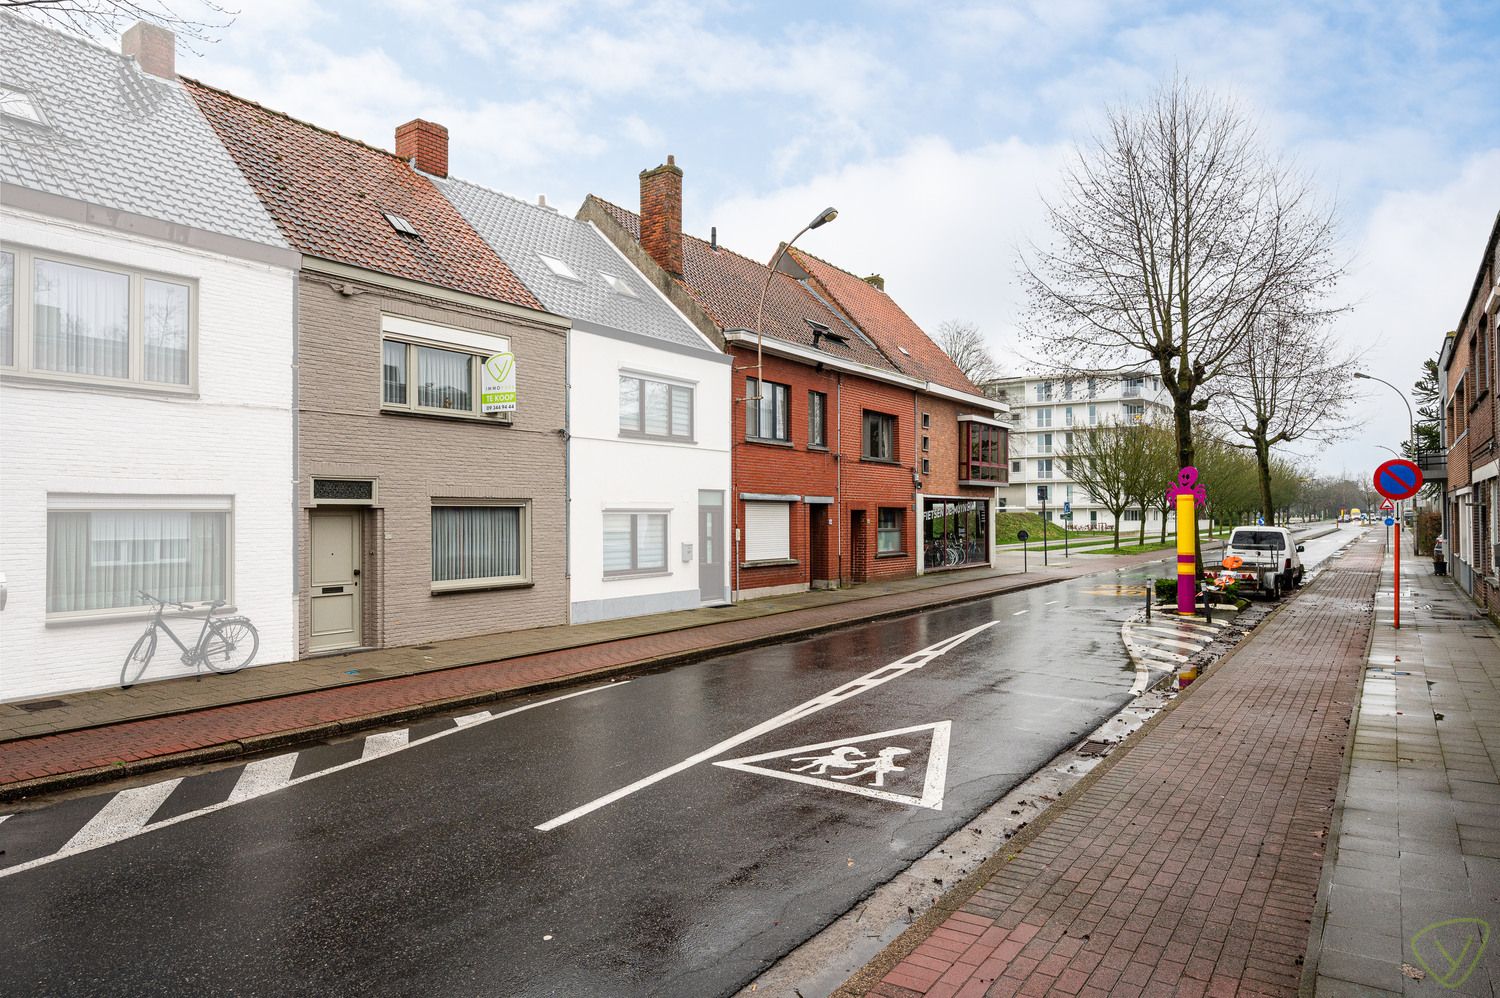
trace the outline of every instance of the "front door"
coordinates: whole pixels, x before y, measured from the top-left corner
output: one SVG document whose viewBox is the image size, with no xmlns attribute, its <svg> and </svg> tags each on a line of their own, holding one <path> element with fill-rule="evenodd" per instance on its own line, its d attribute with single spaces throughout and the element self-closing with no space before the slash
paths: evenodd
<svg viewBox="0 0 1500 998">
<path fill-rule="evenodd" d="M 723 600 L 726 581 L 723 552 L 724 522 L 723 493 L 714 491 L 699 491 L 698 560 L 700 599 L 705 602 L 718 602 Z"/>
<path fill-rule="evenodd" d="M 868 577 L 868 550 L 869 540 L 866 534 L 867 528 L 867 513 L 862 510 L 855 510 L 851 512 L 850 531 L 850 580 L 855 583 L 864 583 Z"/>
<path fill-rule="evenodd" d="M 309 649 L 313 652 L 360 646 L 361 642 L 362 601 L 360 594 L 361 542 L 361 512 L 341 510 L 337 512 L 316 512 L 310 518 L 310 558 L 309 575 L 311 588 Z"/>
</svg>

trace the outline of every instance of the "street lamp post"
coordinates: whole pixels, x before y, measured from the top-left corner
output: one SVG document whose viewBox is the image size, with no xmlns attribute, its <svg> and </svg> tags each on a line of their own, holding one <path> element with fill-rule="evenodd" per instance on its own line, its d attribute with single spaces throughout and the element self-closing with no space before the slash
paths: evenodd
<svg viewBox="0 0 1500 998">
<path fill-rule="evenodd" d="M 763 396 L 763 321 L 765 300 L 781 259 L 801 235 L 834 220 L 839 215 L 835 208 L 827 207 L 788 241 L 781 246 L 769 267 L 766 280 L 761 290 L 757 308 L 755 329 L 757 340 L 756 386 L 754 395 L 745 400 L 760 402 Z"/>
<path fill-rule="evenodd" d="M 1402 400 L 1408 410 L 1409 420 L 1409 440 L 1414 458 L 1420 456 L 1414 430 L 1415 422 L 1413 409 L 1404 392 L 1392 383 L 1371 375 L 1361 372 L 1354 372 L 1353 377 L 1357 379 L 1370 380 L 1383 384 L 1395 391 Z"/>
</svg>

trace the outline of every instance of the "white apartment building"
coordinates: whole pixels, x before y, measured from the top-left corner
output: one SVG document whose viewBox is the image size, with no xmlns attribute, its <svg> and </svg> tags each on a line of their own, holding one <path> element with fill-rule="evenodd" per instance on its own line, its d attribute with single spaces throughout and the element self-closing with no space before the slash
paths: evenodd
<svg viewBox="0 0 1500 998">
<path fill-rule="evenodd" d="M 1157 375 L 1144 374 L 1072 379 L 1032 377 L 1007 378 L 995 383 L 991 390 L 1010 405 L 1010 483 L 1001 490 L 1001 509 L 1041 513 L 1044 507 L 1049 520 L 1061 523 L 1065 503 L 1071 503 L 1073 529 L 1113 530 L 1113 516 L 1072 479 L 1067 455 L 1075 433 L 1112 422 L 1128 423 L 1171 415 L 1171 405 Z M 1140 510 L 1125 510 L 1121 530 L 1140 529 Z M 1160 530 L 1160 512 L 1147 510 L 1147 532 Z"/>
<path fill-rule="evenodd" d="M 174 74 L 170 33 L 142 24 L 125 34 L 124 54 L 0 13 L 0 47 L 8 54 L 0 98 L 0 494 L 0 701 L 17 701 L 114 685 L 151 612 L 137 592 L 200 606 L 223 599 L 260 632 L 256 665 L 295 658 L 296 618 L 293 569 L 293 287 L 297 260 Z M 141 682 L 192 672 L 164 636 Z M 174 612 L 167 622 L 191 649 L 202 623 Z"/>
</svg>

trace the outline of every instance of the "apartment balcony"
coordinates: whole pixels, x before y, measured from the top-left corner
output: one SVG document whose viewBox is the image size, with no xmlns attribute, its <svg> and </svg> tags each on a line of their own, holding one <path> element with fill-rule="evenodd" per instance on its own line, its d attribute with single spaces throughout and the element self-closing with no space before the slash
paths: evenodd
<svg viewBox="0 0 1500 998">
<path fill-rule="evenodd" d="M 1419 455 L 1417 462 L 1425 481 L 1447 481 L 1447 468 L 1446 455 L 1439 453 L 1424 453 Z"/>
</svg>

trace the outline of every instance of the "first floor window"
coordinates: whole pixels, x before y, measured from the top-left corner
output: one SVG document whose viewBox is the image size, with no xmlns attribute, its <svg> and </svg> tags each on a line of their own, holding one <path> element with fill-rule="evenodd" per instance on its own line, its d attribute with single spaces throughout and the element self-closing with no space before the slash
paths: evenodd
<svg viewBox="0 0 1500 998">
<path fill-rule="evenodd" d="M 877 553 L 896 553 L 901 551 L 903 510 L 899 508 L 880 508 L 878 512 L 877 531 Z"/>
<path fill-rule="evenodd" d="M 895 417 L 887 414 L 867 411 L 864 415 L 864 438 L 863 457 L 870 460 L 895 461 Z"/>
<path fill-rule="evenodd" d="M 790 505 L 784 502 L 747 501 L 744 505 L 745 527 L 744 557 L 747 562 L 786 560 L 790 558 Z"/>
<path fill-rule="evenodd" d="M 1005 479 L 1007 439 L 1003 428 L 973 421 L 966 421 L 962 425 L 961 438 L 960 480 L 1002 483 Z M 1051 433 L 1043 435 L 1043 452 L 1051 452 Z"/>
<path fill-rule="evenodd" d="M 230 514 L 226 505 L 219 509 L 182 508 L 184 500 L 164 498 L 158 508 L 84 508 L 88 502 L 72 502 L 49 509 L 47 541 L 47 613 L 69 613 L 112 610 L 146 605 L 139 592 L 143 591 L 162 600 L 190 603 L 228 598 L 230 574 Z"/>
<path fill-rule="evenodd" d="M 790 425 L 789 386 L 770 382 L 760 382 L 752 378 L 747 380 L 746 411 L 746 436 L 750 439 L 790 442 Z"/>
<path fill-rule="evenodd" d="M 827 447 L 826 426 L 826 417 L 827 397 L 825 393 L 810 391 L 808 398 L 808 447 Z"/>
<path fill-rule="evenodd" d="M 1037 462 L 1037 478 L 1050 479 L 1053 473 L 1053 463 L 1051 458 L 1046 459 L 1039 459 Z"/>
<path fill-rule="evenodd" d="M 606 576 L 664 572 L 667 568 L 667 513 L 607 512 L 604 517 L 604 572 Z"/>
<path fill-rule="evenodd" d="M 383 408 L 482 417 L 480 398 L 481 363 L 485 356 L 479 352 L 456 348 L 450 349 L 393 339 L 382 341 L 381 368 L 382 404 Z M 494 352 L 501 352 L 508 346 L 502 340 Z"/>
<path fill-rule="evenodd" d="M 675 384 L 643 377 L 622 374 L 619 378 L 619 427 L 622 434 L 684 440 L 691 440 L 693 436 L 693 389 L 690 385 Z"/>
<path fill-rule="evenodd" d="M 14 302 L 15 256 L 9 252 L 0 252 L 0 366 L 9 367 L 15 364 L 14 335 Z"/>
<path fill-rule="evenodd" d="M 1022 473 L 1023 467 L 1022 468 L 1023 462 L 1019 460 L 1013 460 L 1011 463 L 1011 469 L 1012 473 L 1018 474 Z"/>
<path fill-rule="evenodd" d="M 433 505 L 431 524 L 431 577 L 435 588 L 463 588 L 488 584 L 524 581 L 529 577 L 527 561 L 527 509 L 521 504 L 491 505 Z"/>
</svg>

